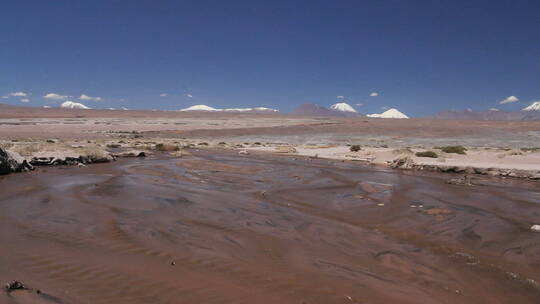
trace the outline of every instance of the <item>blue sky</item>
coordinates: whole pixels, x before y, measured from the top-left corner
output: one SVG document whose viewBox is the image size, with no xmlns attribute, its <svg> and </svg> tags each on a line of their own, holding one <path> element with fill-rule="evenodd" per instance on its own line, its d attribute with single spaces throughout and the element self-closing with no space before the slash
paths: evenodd
<svg viewBox="0 0 540 304">
<path fill-rule="evenodd" d="M 215 107 L 239 107 L 266 106 L 288 111 L 303 103 L 309 102 L 327 106 L 344 99 L 363 113 L 381 112 L 382 107 L 395 107 L 412 116 L 428 115 L 440 110 L 469 108 L 480 110 L 495 107 L 505 110 L 518 110 L 540 98 L 540 1 L 314 1 L 44 1 L 21 1 L 3 1 L 0 13 L 0 97 L 0 102 L 33 106 L 57 105 L 64 99 L 82 102 L 92 107 L 127 107 L 133 109 L 178 109 L 197 104 L 206 104 Z M 498 104 L 508 96 L 516 96 L 518 101 Z M 44 98 L 47 93 L 57 94 L 56 99 Z M 82 94 L 95 99 L 80 98 Z"/>
</svg>

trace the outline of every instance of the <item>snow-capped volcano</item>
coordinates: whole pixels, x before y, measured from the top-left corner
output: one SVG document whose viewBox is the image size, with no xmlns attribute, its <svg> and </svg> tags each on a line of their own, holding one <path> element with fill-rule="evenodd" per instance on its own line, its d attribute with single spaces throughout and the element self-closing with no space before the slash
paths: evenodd
<svg viewBox="0 0 540 304">
<path fill-rule="evenodd" d="M 218 111 L 227 112 L 257 113 L 272 113 L 279 112 L 278 110 L 264 107 L 246 108 L 237 108 L 223 109 L 219 109 L 204 105 L 195 105 L 187 108 L 182 109 L 179 111 L 210 111 L 214 112 Z"/>
<path fill-rule="evenodd" d="M 223 111 L 230 112 L 279 112 L 278 110 L 270 108 L 262 107 L 256 107 L 254 108 L 237 108 L 223 109 Z"/>
<path fill-rule="evenodd" d="M 521 110 L 523 111 L 540 111 L 540 101 L 535 101 L 525 108 Z"/>
<path fill-rule="evenodd" d="M 187 108 L 182 109 L 179 111 L 220 111 L 220 110 L 209 106 L 203 105 L 195 105 Z"/>
<path fill-rule="evenodd" d="M 376 118 L 395 118 L 402 119 L 406 119 L 410 118 L 398 110 L 394 108 L 392 108 L 380 114 L 370 114 L 366 115 L 369 117 Z"/>
<path fill-rule="evenodd" d="M 337 103 L 331 106 L 330 105 L 330 110 L 343 112 L 358 113 L 353 107 L 346 103 L 342 102 L 343 103 Z"/>
<path fill-rule="evenodd" d="M 84 104 L 70 101 L 66 101 L 60 105 L 61 108 L 72 109 L 91 109 L 85 105 Z"/>
</svg>

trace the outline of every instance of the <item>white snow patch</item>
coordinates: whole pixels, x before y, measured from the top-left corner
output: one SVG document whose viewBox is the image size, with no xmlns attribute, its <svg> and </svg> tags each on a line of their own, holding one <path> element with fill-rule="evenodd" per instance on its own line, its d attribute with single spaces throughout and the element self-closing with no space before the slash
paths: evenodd
<svg viewBox="0 0 540 304">
<path fill-rule="evenodd" d="M 203 105 L 195 105 L 187 108 L 182 109 L 179 111 L 220 111 L 220 110 L 209 106 Z"/>
<path fill-rule="evenodd" d="M 182 111 L 209 111 L 238 112 L 279 112 L 278 110 L 264 107 L 246 108 L 237 108 L 221 109 L 215 108 L 205 105 L 195 105 L 190 107 L 179 110 Z"/>
<path fill-rule="evenodd" d="M 532 103 L 527 107 L 521 110 L 526 111 L 540 111 L 540 101 L 536 101 Z"/>
<path fill-rule="evenodd" d="M 70 101 L 66 101 L 60 105 L 61 108 L 72 109 L 91 109 L 85 105 L 84 104 Z"/>
<path fill-rule="evenodd" d="M 392 108 L 380 114 L 370 114 L 366 115 L 369 117 L 376 118 L 391 118 L 402 119 L 406 119 L 410 118 L 398 110 L 394 108 Z"/>
<path fill-rule="evenodd" d="M 357 112 L 353 107 L 346 103 L 336 103 L 330 107 L 330 110 L 344 112 L 357 113 Z"/>
</svg>

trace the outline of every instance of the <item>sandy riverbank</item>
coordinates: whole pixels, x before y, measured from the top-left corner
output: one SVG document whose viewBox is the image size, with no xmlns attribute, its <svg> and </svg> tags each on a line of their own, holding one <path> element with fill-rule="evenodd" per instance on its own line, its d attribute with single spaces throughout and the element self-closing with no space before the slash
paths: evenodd
<svg viewBox="0 0 540 304">
<path fill-rule="evenodd" d="M 156 144 L 163 143 L 175 145 L 180 148 L 189 147 L 231 149 L 253 149 L 263 151 L 275 151 L 278 147 L 288 146 L 295 149 L 297 155 L 345 160 L 362 161 L 376 165 L 385 166 L 399 158 L 408 157 L 417 169 L 442 169 L 450 167 L 482 169 L 485 174 L 524 176 L 507 170 L 527 171 L 526 177 L 535 177 L 540 168 L 540 122 L 480 121 L 453 121 L 417 119 L 405 120 L 354 118 L 315 117 L 280 115 L 193 113 L 166 111 L 132 111 L 7 108 L 0 113 L 0 147 L 13 150 L 28 158 L 56 158 L 66 155 L 70 157 L 84 156 L 90 154 L 112 154 L 128 150 L 153 152 Z M 468 149 L 465 155 L 445 153 L 433 147 L 462 144 Z M 415 153 L 432 150 L 438 154 L 438 158 L 417 157 Z M 361 150 L 357 152 L 348 151 L 351 145 L 360 145 Z"/>
<path fill-rule="evenodd" d="M 390 166 L 397 160 L 401 158 L 410 159 L 415 168 L 403 168 L 407 169 L 418 169 L 422 168 L 436 170 L 437 168 L 442 172 L 446 171 L 467 173 L 467 169 L 476 169 L 483 174 L 500 175 L 514 171 L 526 172 L 527 176 L 534 179 L 540 179 L 540 150 L 523 150 L 496 148 L 467 148 L 466 154 L 446 153 L 436 148 L 429 149 L 421 148 L 391 148 L 360 146 L 360 151 L 352 152 L 350 146 L 308 145 L 295 146 L 291 145 L 271 145 L 269 146 L 261 146 L 249 147 L 244 150 L 263 151 L 272 153 L 298 155 L 311 157 L 341 160 L 358 161 L 378 166 Z M 427 151 L 435 152 L 437 158 L 427 157 L 420 157 L 415 154 Z M 448 168 L 456 168 L 449 171 Z"/>
</svg>

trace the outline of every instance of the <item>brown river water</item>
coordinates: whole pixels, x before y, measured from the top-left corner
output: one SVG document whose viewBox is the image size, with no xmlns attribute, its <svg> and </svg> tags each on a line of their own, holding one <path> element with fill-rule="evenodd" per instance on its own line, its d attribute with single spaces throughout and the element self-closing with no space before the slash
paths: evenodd
<svg viewBox="0 0 540 304">
<path fill-rule="evenodd" d="M 479 179 L 476 186 L 449 185 L 445 182 L 451 175 L 406 172 L 362 166 L 356 163 L 263 155 L 240 156 L 232 153 L 212 151 L 194 151 L 192 156 L 181 158 L 158 157 L 126 160 L 77 168 L 42 168 L 37 172 L 0 177 L 0 281 L 22 280 L 32 290 L 0 291 L 0 303 L 540 303 L 540 234 L 530 231 L 530 225 L 540 222 L 540 188 L 538 183 L 517 180 Z"/>
</svg>

